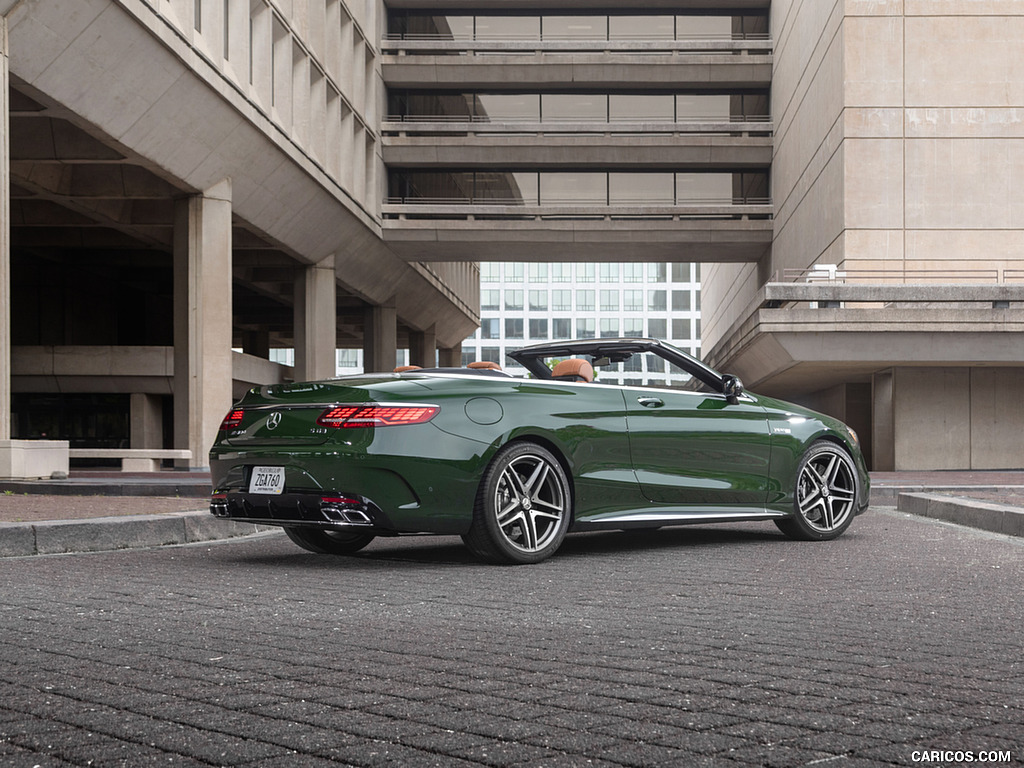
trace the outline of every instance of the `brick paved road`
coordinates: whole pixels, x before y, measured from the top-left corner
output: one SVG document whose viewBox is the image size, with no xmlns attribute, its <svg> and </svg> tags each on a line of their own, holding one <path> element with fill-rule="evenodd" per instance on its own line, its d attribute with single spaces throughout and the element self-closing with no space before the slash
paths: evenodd
<svg viewBox="0 0 1024 768">
<path fill-rule="evenodd" d="M 490 766 L 911 765 L 914 749 L 1011 750 L 1013 765 L 1024 761 L 1024 663 L 1022 657 L 1024 542 L 875 510 L 832 545 L 801 544 L 785 540 L 769 525 L 667 530 L 649 534 L 571 536 L 559 555 L 541 566 L 510 568 L 477 565 L 453 538 L 378 541 L 359 558 L 335 559 L 306 554 L 278 534 L 254 540 L 155 550 L 0 561 L 0 765 Z"/>
</svg>

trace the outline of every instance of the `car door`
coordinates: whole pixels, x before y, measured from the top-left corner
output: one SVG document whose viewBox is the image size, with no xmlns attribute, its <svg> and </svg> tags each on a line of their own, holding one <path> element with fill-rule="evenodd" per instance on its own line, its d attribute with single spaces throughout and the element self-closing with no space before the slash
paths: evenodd
<svg viewBox="0 0 1024 768">
<path fill-rule="evenodd" d="M 669 505 L 693 507 L 736 507 L 763 508 L 767 498 L 770 450 L 770 436 L 766 411 L 751 397 L 744 395 L 731 404 L 724 395 L 664 389 L 628 388 L 624 390 L 632 464 L 644 496 L 653 502 Z"/>
</svg>

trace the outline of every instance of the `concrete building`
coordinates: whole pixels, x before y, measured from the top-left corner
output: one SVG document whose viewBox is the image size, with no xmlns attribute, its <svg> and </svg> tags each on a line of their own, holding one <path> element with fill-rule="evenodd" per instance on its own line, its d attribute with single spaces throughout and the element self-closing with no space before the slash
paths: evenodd
<svg viewBox="0 0 1024 768">
<path fill-rule="evenodd" d="M 862 435 L 875 469 L 987 469 L 1024 467 L 1024 189 L 1024 74 L 1019 53 L 1024 42 L 1024 18 L 1019 4 L 1002 0 L 900 0 L 818 3 L 772 0 L 773 73 L 771 91 L 774 132 L 772 167 L 773 228 L 771 249 L 751 263 L 710 265 L 704 269 L 704 351 L 710 364 L 732 369 L 757 391 L 794 396 L 848 420 Z"/>
<path fill-rule="evenodd" d="M 118 421 L 132 448 L 187 450 L 197 466 L 233 392 L 252 384 L 330 374 L 337 349 L 362 350 L 366 368 L 388 369 L 405 346 L 412 361 L 460 361 L 459 343 L 479 324 L 479 262 L 701 263 L 703 357 L 759 391 L 802 400 L 847 419 L 859 430 L 876 469 L 1024 467 L 1024 409 L 1017 396 L 1024 384 L 1023 199 L 1017 188 L 1024 151 L 1024 77 L 1018 63 L 1024 18 L 1009 0 L 644 0 L 0 0 L 3 23 L 3 239 L 0 243 L 0 437 L 39 438 L 53 413 L 87 414 L 84 442 L 101 443 L 102 425 Z M 295 367 L 270 363 L 271 349 L 295 347 Z"/>
</svg>

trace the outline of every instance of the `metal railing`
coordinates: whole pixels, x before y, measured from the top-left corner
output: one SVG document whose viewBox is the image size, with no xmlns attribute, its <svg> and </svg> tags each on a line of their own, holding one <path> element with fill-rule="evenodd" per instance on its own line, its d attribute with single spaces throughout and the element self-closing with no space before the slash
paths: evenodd
<svg viewBox="0 0 1024 768">
<path fill-rule="evenodd" d="M 829 283 L 839 284 L 854 283 L 935 284 L 959 283 L 964 284 L 1003 284 L 1024 282 L 1024 269 L 1006 268 L 925 269 L 907 268 L 877 269 L 846 269 L 833 265 L 819 265 L 810 269 L 783 269 L 781 275 L 784 282 Z M 773 282 L 777 280 L 779 272 L 773 276 Z"/>
</svg>

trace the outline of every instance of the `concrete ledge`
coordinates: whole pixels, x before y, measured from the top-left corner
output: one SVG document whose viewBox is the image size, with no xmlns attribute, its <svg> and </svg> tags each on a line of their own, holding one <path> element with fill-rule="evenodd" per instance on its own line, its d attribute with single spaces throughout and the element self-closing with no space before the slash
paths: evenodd
<svg viewBox="0 0 1024 768">
<path fill-rule="evenodd" d="M 897 500 L 897 509 L 905 513 L 941 520 L 1005 535 L 1024 537 L 1024 510 L 1012 506 L 972 499 L 925 493 L 899 493 Z"/>
<path fill-rule="evenodd" d="M 155 515 L 98 518 L 63 521 L 49 521 L 32 524 L 12 523 L 0 523 L 0 557 L 7 557 L 104 551 L 132 548 L 142 548 L 216 540 L 248 535 L 273 528 L 215 518 L 206 511 L 195 511 Z"/>
</svg>

